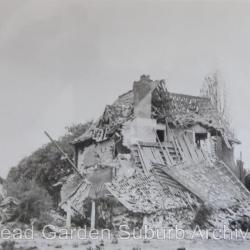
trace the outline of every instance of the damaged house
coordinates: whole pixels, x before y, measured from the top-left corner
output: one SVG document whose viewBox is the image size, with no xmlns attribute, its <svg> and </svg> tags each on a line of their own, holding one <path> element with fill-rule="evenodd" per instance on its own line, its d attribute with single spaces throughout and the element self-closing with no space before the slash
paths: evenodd
<svg viewBox="0 0 250 250">
<path fill-rule="evenodd" d="M 214 106 L 211 98 L 172 93 L 168 91 L 164 80 L 154 81 L 148 76 L 143 75 L 139 81 L 134 82 L 132 90 L 122 95 L 111 105 L 106 106 L 103 115 L 92 125 L 88 131 L 73 142 L 75 150 L 75 162 L 78 169 L 86 178 L 82 179 L 77 175 L 72 175 L 62 187 L 61 196 L 61 205 L 69 214 L 78 213 L 86 217 L 91 217 L 91 227 L 112 225 L 113 228 L 121 223 L 140 227 L 143 223 L 159 227 L 169 227 L 180 224 L 184 227 L 190 224 L 200 206 L 204 204 L 215 211 L 212 223 L 223 223 L 224 219 L 246 209 L 249 203 L 250 194 L 238 177 L 238 172 L 234 157 L 234 146 L 240 142 L 236 139 L 225 121 Z M 85 201 L 91 200 L 92 211 L 90 215 L 86 213 Z M 109 203 L 104 201 L 112 201 L 112 205 Z"/>
</svg>

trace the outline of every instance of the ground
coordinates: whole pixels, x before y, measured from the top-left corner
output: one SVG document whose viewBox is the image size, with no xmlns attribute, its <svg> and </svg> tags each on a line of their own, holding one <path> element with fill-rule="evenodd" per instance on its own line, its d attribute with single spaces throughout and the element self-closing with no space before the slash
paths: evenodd
<svg viewBox="0 0 250 250">
<path fill-rule="evenodd" d="M 179 248 L 186 248 L 186 250 L 237 250 L 248 250 L 250 241 L 249 240 L 241 241 L 210 240 L 205 241 L 199 240 L 152 240 L 148 243 L 144 244 L 142 240 L 119 240 L 118 244 L 114 245 L 107 241 L 104 242 L 104 247 L 99 248 L 105 250 L 131 250 L 135 249 L 148 250 L 156 249 L 163 250 L 161 249 L 171 250 L 175 250 Z M 19 249 L 22 245 L 23 249 L 42 249 L 40 250 L 61 249 L 69 250 L 78 249 L 91 249 L 88 247 L 92 246 L 94 250 L 96 249 L 95 247 L 99 242 L 92 241 L 91 245 L 86 242 L 86 240 L 77 240 L 79 241 L 71 240 L 51 240 L 35 239 L 37 240 L 23 241 L 17 241 L 16 249 Z M 31 248 L 35 246 L 38 248 Z"/>
</svg>

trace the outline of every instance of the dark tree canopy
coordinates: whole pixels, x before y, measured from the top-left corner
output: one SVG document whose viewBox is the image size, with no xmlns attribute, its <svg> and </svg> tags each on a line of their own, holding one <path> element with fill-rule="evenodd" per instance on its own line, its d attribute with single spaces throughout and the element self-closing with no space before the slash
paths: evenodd
<svg viewBox="0 0 250 250">
<path fill-rule="evenodd" d="M 247 176 L 246 174 L 245 180 L 245 184 L 248 190 L 250 191 L 250 174 L 248 174 Z"/>
<path fill-rule="evenodd" d="M 54 186 L 58 181 L 72 173 L 72 169 L 68 161 L 63 158 L 61 154 L 58 150 L 52 143 L 48 143 L 40 148 L 34 152 L 29 156 L 21 160 L 17 166 L 11 168 L 7 177 L 6 183 L 7 191 L 9 195 L 13 195 L 19 198 L 18 192 L 23 192 L 22 189 L 26 187 L 25 183 L 32 181 L 42 188 L 50 194 L 53 201 L 55 202 L 58 197 L 60 190 L 59 188 Z M 70 144 L 73 140 L 85 132 L 90 126 L 91 122 L 83 124 L 75 124 L 71 126 L 66 128 L 66 134 L 57 140 L 58 143 L 64 151 L 71 158 L 73 158 L 74 152 L 73 146 Z M 16 193 L 13 193 L 13 187 L 18 183 L 19 187 Z M 23 182 L 23 188 L 21 188 L 22 184 Z"/>
</svg>

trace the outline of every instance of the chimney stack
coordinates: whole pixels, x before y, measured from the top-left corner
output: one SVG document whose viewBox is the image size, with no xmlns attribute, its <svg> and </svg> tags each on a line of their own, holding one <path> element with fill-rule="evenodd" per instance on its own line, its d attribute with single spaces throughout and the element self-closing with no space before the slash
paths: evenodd
<svg viewBox="0 0 250 250">
<path fill-rule="evenodd" d="M 155 86 L 154 81 L 151 80 L 149 75 L 142 75 L 139 81 L 134 82 L 133 86 L 134 98 L 134 112 L 136 117 L 143 118 L 151 118 L 151 102 L 152 90 L 153 90 Z"/>
</svg>

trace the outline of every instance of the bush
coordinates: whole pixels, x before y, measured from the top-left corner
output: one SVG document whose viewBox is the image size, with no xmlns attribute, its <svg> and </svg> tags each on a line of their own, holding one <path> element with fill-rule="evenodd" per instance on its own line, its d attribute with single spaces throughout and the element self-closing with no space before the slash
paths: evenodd
<svg viewBox="0 0 250 250">
<path fill-rule="evenodd" d="M 20 180 L 16 183 L 9 183 L 8 186 L 7 192 L 9 196 L 13 196 L 19 199 L 20 203 L 16 210 L 15 217 L 17 221 L 25 223 L 30 223 L 32 219 L 38 219 L 40 223 L 44 223 L 46 224 L 51 221 L 51 217 L 50 219 L 48 213 L 52 208 L 52 202 L 51 198 L 46 190 L 35 183 L 35 181 L 29 181 L 25 182 L 25 181 Z"/>
<path fill-rule="evenodd" d="M 22 191 L 17 188 L 16 187 L 21 180 L 22 184 L 21 188 L 27 189 L 25 186 L 24 182 L 29 182 L 33 180 L 38 185 L 48 191 L 54 203 L 55 208 L 61 200 L 59 200 L 60 194 L 60 188 L 54 185 L 63 178 L 69 176 L 73 171 L 71 166 L 68 161 L 63 158 L 61 153 L 58 150 L 52 143 L 48 143 L 40 148 L 34 152 L 29 156 L 22 159 L 18 165 L 10 170 L 7 177 L 6 184 L 7 188 L 13 195 L 15 197 L 21 196 Z M 66 128 L 66 134 L 59 138 L 57 142 L 64 151 L 72 159 L 74 154 L 74 149 L 71 144 L 72 141 L 87 130 L 91 124 L 91 122 L 88 122 L 84 124 L 75 124 L 71 126 Z M 13 188 L 10 186 L 13 185 Z"/>
<path fill-rule="evenodd" d="M 14 250 L 15 248 L 15 244 L 17 244 L 13 241 L 3 241 L 0 245 L 1 245 L 3 250 Z"/>
<path fill-rule="evenodd" d="M 73 171 L 71 165 L 64 159 L 59 151 L 52 143 L 48 143 L 37 150 L 27 157 L 20 161 L 18 165 L 10 170 L 5 183 L 4 186 L 7 191 L 7 195 L 14 197 L 20 200 L 20 204 L 17 208 L 15 215 L 15 219 L 20 222 L 29 223 L 34 219 L 37 219 L 37 226 L 40 227 L 44 224 L 51 222 L 50 214 L 49 212 L 52 207 L 57 207 L 60 200 L 60 185 L 54 185 L 63 179 L 67 178 Z M 88 122 L 86 123 L 73 125 L 67 128 L 66 134 L 58 139 L 58 143 L 64 151 L 71 158 L 73 158 L 74 150 L 70 143 L 77 137 L 84 133 L 88 129 L 92 122 Z"/>
<path fill-rule="evenodd" d="M 202 229 L 207 228 L 207 227 L 210 223 L 209 222 L 209 217 L 211 216 L 212 212 L 211 208 L 209 208 L 203 204 L 203 206 L 202 204 L 196 213 L 195 217 L 192 224 L 193 227 L 198 226 Z"/>
</svg>

